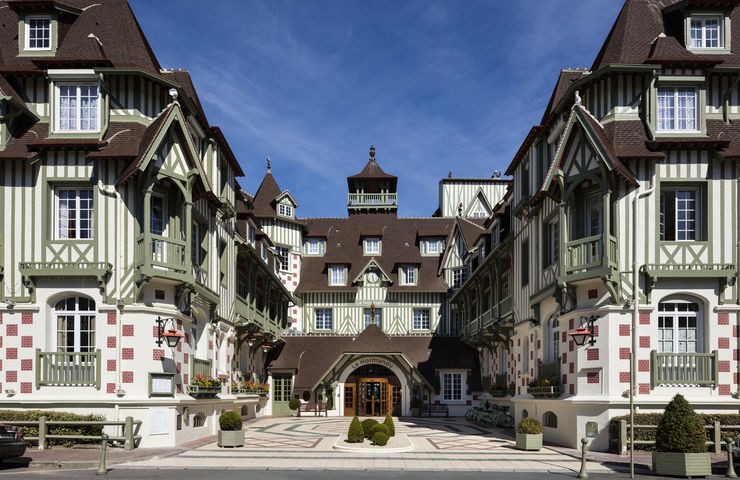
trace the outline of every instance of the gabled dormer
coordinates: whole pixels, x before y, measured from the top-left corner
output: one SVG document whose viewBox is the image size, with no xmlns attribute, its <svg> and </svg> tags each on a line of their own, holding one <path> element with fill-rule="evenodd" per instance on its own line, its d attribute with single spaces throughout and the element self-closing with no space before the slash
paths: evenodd
<svg viewBox="0 0 740 480">
<path fill-rule="evenodd" d="M 60 2 L 52 1 L 38 1 L 34 2 L 22 1 L 17 1 L 8 3 L 8 8 L 15 11 L 18 16 L 18 56 L 54 57 L 60 43 L 61 32 L 68 30 L 60 26 L 71 24 L 83 11 Z"/>
<path fill-rule="evenodd" d="M 352 281 L 352 285 L 367 286 L 389 286 L 393 283 L 390 277 L 378 263 L 375 259 L 371 259 L 360 272 Z"/>
<path fill-rule="evenodd" d="M 361 172 L 347 178 L 349 191 L 348 200 L 348 211 L 350 215 L 361 213 L 397 213 L 397 177 L 384 172 L 375 159 L 375 147 L 371 145 L 369 160 Z"/>
<path fill-rule="evenodd" d="M 281 193 L 275 200 L 275 209 L 278 217 L 293 219 L 295 219 L 295 210 L 298 206 L 297 202 L 291 194 L 287 190 Z"/>
</svg>

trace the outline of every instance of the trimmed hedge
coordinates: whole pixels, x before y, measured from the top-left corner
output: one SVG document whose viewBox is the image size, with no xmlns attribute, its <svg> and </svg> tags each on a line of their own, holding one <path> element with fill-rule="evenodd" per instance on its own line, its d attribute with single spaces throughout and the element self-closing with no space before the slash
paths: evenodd
<svg viewBox="0 0 740 480">
<path fill-rule="evenodd" d="M 237 431 L 242 430 L 242 419 L 239 413 L 233 410 L 227 410 L 220 415 L 219 420 L 219 426 L 222 431 Z"/>
<path fill-rule="evenodd" d="M 372 435 L 372 441 L 374 445 L 381 446 L 385 446 L 387 443 L 389 439 L 388 435 L 380 431 L 377 432 Z"/>
<path fill-rule="evenodd" d="M 385 417 L 384 422 L 383 422 L 389 429 L 389 436 L 391 437 L 395 436 L 395 425 L 392 417 L 390 413 L 388 413 Z"/>
<path fill-rule="evenodd" d="M 358 417 L 356 415 L 352 420 L 348 430 L 348 434 L 347 443 L 362 443 L 365 439 L 363 427 Z"/>
<path fill-rule="evenodd" d="M 698 414 L 701 418 L 704 425 L 708 425 L 713 426 L 715 421 L 719 421 L 722 426 L 740 426 L 740 414 Z M 629 415 L 614 417 L 609 421 L 609 448 L 611 452 L 618 452 L 619 446 L 619 424 L 620 420 L 625 420 L 629 423 Z M 634 416 L 636 425 L 644 425 L 657 426 L 664 413 L 636 413 Z M 638 427 L 635 431 L 635 440 L 656 440 L 656 429 L 646 429 Z M 726 430 L 721 428 L 721 438 L 728 436 L 734 437 L 738 435 L 738 430 Z M 652 451 L 656 449 L 651 445 L 635 445 L 635 450 Z M 706 430 L 706 441 L 711 440 L 712 430 Z"/>
<path fill-rule="evenodd" d="M 369 439 L 371 438 L 372 434 L 372 428 L 379 423 L 377 420 L 371 418 L 367 418 L 369 419 L 366 419 L 361 422 L 364 433 L 364 438 Z"/>
<path fill-rule="evenodd" d="M 3 421 L 9 422 L 16 421 L 38 421 L 39 417 L 46 416 L 48 421 L 106 421 L 105 415 L 95 414 L 82 415 L 66 412 L 35 410 L 26 410 L 22 411 L 8 410 L 0 410 L 0 424 Z M 48 434 L 55 435 L 72 435 L 99 436 L 102 434 L 103 426 L 71 426 L 48 426 Z M 100 439 L 79 440 L 47 439 L 48 445 L 62 445 L 68 447 L 78 444 L 100 444 Z M 23 426 L 22 429 L 25 436 L 38 437 L 38 426 Z M 32 441 L 26 440 L 27 444 L 37 445 L 37 441 Z"/>
</svg>

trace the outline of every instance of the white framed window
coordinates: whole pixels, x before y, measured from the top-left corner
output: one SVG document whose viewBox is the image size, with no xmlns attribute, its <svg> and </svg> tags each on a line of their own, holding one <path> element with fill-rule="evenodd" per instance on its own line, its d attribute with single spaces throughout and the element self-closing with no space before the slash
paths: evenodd
<svg viewBox="0 0 740 480">
<path fill-rule="evenodd" d="M 343 265 L 330 265 L 329 268 L 330 285 L 335 286 L 339 286 L 346 285 L 346 267 Z"/>
<path fill-rule="evenodd" d="M 254 244 L 256 240 L 256 228 L 251 222 L 247 222 L 247 239 L 250 244 L 254 245 Z"/>
<path fill-rule="evenodd" d="M 701 352 L 700 335 L 700 306 L 697 302 L 677 301 L 659 303 L 658 314 L 658 352 L 693 353 Z"/>
<path fill-rule="evenodd" d="M 93 191 L 91 188 L 74 189 L 72 188 L 60 187 L 55 190 L 55 238 L 63 240 L 72 239 L 94 239 L 94 214 Z"/>
<path fill-rule="evenodd" d="M 261 247 L 261 257 L 265 263 L 267 263 L 269 259 L 269 249 L 268 245 L 264 242 L 262 242 Z"/>
<path fill-rule="evenodd" d="M 375 308 L 374 311 L 370 308 L 364 308 L 363 314 L 364 318 L 364 327 L 367 328 L 370 324 L 374 322 L 378 327 L 378 328 L 382 329 L 382 308 Z"/>
<path fill-rule="evenodd" d="M 547 267 L 557 262 L 559 258 L 559 223 L 557 218 L 551 222 L 546 222 L 544 225 L 544 235 L 545 239 L 543 247 L 544 266 Z"/>
<path fill-rule="evenodd" d="M 472 217 L 475 218 L 483 218 L 487 217 L 487 213 L 485 211 L 481 210 L 476 210 L 472 212 Z"/>
<path fill-rule="evenodd" d="M 413 311 L 413 330 L 430 330 L 430 310 L 426 308 L 415 308 Z"/>
<path fill-rule="evenodd" d="M 695 241 L 704 240 L 703 229 L 703 201 L 702 189 L 698 186 L 671 186 L 661 188 L 660 199 L 660 241 Z"/>
<path fill-rule="evenodd" d="M 442 373 L 442 400 L 446 402 L 459 402 L 463 400 L 463 373 Z"/>
<path fill-rule="evenodd" d="M 57 343 L 56 347 L 58 352 L 91 352 L 95 350 L 95 326 L 96 306 L 94 300 L 84 297 L 69 297 L 55 303 L 54 314 L 56 321 Z"/>
<path fill-rule="evenodd" d="M 47 16 L 30 16 L 25 18 L 25 39 L 24 46 L 25 50 L 51 50 L 52 22 L 51 17 Z"/>
<path fill-rule="evenodd" d="M 464 268 L 457 268 L 452 271 L 452 288 L 456 290 L 460 288 L 465 281 Z"/>
<path fill-rule="evenodd" d="M 408 266 L 401 266 L 399 269 L 400 275 L 400 285 L 416 285 L 416 267 L 407 265 Z"/>
<path fill-rule="evenodd" d="M 277 246 L 276 249 L 277 255 L 277 259 L 280 265 L 279 268 L 282 271 L 290 271 L 290 252 L 288 248 L 284 247 Z"/>
<path fill-rule="evenodd" d="M 67 83 L 55 83 L 55 131 L 62 133 L 85 132 L 98 132 L 100 128 L 100 92 L 98 83 L 83 83 L 79 84 Z"/>
<path fill-rule="evenodd" d="M 444 241 L 439 239 L 428 239 L 421 242 L 422 251 L 422 255 L 438 255 L 444 252 Z"/>
<path fill-rule="evenodd" d="M 282 203 L 277 204 L 278 210 L 278 215 L 286 217 L 292 217 L 293 215 L 293 207 L 290 205 Z"/>
<path fill-rule="evenodd" d="M 364 255 L 379 255 L 381 251 L 381 238 L 366 238 L 364 241 Z"/>
<path fill-rule="evenodd" d="M 689 25 L 690 36 L 689 47 L 692 49 L 711 48 L 716 49 L 724 47 L 723 16 L 717 15 L 692 15 L 690 18 L 690 27 Z"/>
<path fill-rule="evenodd" d="M 332 330 L 333 328 L 332 309 L 328 308 L 319 308 L 315 310 L 315 330 Z"/>
<path fill-rule="evenodd" d="M 698 131 L 698 101 L 698 96 L 696 87 L 678 86 L 664 86 L 657 89 L 657 130 L 661 132 L 690 131 Z"/>
<path fill-rule="evenodd" d="M 311 255 L 323 255 L 325 247 L 325 242 L 320 239 L 307 239 L 305 248 L 306 254 Z"/>
</svg>

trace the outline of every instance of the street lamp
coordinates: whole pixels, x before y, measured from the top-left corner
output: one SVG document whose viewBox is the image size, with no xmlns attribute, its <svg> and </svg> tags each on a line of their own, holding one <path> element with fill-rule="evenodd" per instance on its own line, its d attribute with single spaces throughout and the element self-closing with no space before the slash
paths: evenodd
<svg viewBox="0 0 740 480">
<path fill-rule="evenodd" d="M 156 321 L 158 330 L 157 331 L 157 339 L 156 344 L 161 347 L 164 340 L 170 348 L 176 348 L 179 342 L 184 336 L 182 333 L 176 331 L 175 318 L 164 318 L 158 317 Z M 164 330 L 169 323 L 172 327 L 166 330 Z"/>
<path fill-rule="evenodd" d="M 594 335 L 594 328 L 593 324 L 597 317 L 593 315 L 589 317 L 581 317 L 581 325 L 576 330 L 568 332 L 569 335 L 577 346 L 582 346 L 588 342 L 589 346 L 593 346 L 595 342 Z"/>
</svg>

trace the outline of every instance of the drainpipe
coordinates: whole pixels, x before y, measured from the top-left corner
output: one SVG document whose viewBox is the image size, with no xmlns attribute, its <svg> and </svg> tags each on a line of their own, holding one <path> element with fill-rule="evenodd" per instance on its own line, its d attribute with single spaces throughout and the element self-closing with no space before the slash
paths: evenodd
<svg viewBox="0 0 740 480">
<path fill-rule="evenodd" d="M 633 305 L 631 333 L 630 376 L 630 391 L 629 389 L 630 406 L 630 478 L 634 478 L 634 417 L 635 407 L 634 402 L 636 381 L 635 380 L 637 371 L 636 366 L 637 339 L 636 332 L 639 322 L 639 297 L 638 290 L 639 286 L 638 263 L 638 246 L 637 233 L 638 219 L 637 215 L 638 211 L 638 200 L 648 196 L 653 193 L 655 186 L 654 184 L 641 193 L 636 192 L 632 200 L 633 205 L 633 243 L 633 264 L 632 268 L 633 272 Z M 645 208 L 645 212 L 649 211 Z"/>
</svg>

